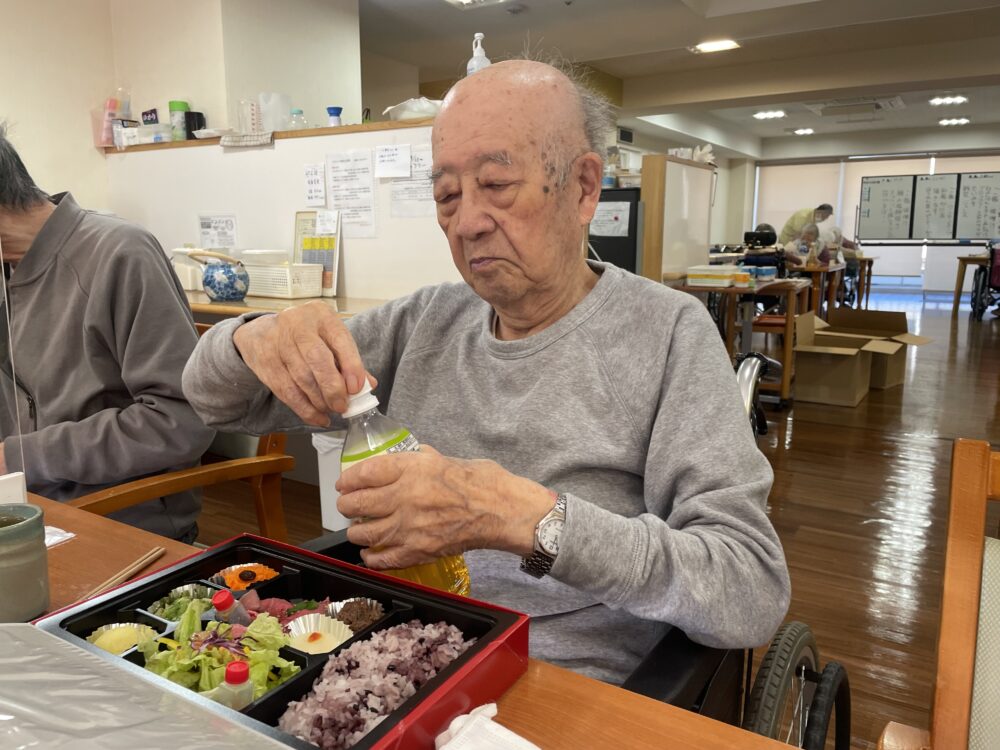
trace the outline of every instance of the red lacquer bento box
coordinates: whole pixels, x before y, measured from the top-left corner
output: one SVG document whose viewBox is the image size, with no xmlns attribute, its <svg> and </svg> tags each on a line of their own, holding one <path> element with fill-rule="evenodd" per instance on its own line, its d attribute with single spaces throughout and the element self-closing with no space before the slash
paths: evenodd
<svg viewBox="0 0 1000 750">
<path fill-rule="evenodd" d="M 242 535 L 103 595 L 49 615 L 36 623 L 38 627 L 207 709 L 292 747 L 306 750 L 315 746 L 279 728 L 279 720 L 291 701 L 299 701 L 311 691 L 331 657 L 386 630 L 415 620 L 425 625 L 444 623 L 461 631 L 463 640 L 472 644 L 350 747 L 379 750 L 433 747 L 434 739 L 454 717 L 498 698 L 526 671 L 528 656 L 528 619 L 525 615 L 463 597 L 446 594 L 304 550 L 253 535 Z M 120 623 L 136 623 L 154 629 L 163 643 L 177 645 L 171 638 L 179 628 L 176 613 L 163 615 L 172 592 L 213 592 L 228 587 L 218 572 L 247 564 L 263 565 L 278 573 L 276 577 L 247 584 L 246 590 L 233 592 L 235 597 L 256 597 L 255 601 L 307 602 L 360 600 L 380 603 L 384 616 L 356 633 L 329 654 L 311 654 L 286 645 L 279 650 L 281 658 L 299 671 L 267 692 L 238 713 L 183 685 L 145 668 L 147 654 L 133 647 L 115 655 L 86 640 L 103 627 Z M 215 611 L 209 610 L 200 615 L 204 625 L 212 620 Z"/>
</svg>

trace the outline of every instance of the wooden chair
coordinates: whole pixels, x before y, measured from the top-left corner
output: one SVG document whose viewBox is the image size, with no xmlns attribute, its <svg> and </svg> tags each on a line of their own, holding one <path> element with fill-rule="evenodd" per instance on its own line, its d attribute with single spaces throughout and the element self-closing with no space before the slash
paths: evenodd
<svg viewBox="0 0 1000 750">
<path fill-rule="evenodd" d="M 144 478 L 95 492 L 70 501 L 69 505 L 100 515 L 105 515 L 147 501 L 186 490 L 237 480 L 247 481 L 252 489 L 260 534 L 279 541 L 288 541 L 282 502 L 281 487 L 282 474 L 295 468 L 295 458 L 284 453 L 287 436 L 283 433 L 273 433 L 259 437 L 256 456 L 225 460 Z M 195 324 L 200 336 L 211 327 L 204 324 Z"/>
<path fill-rule="evenodd" d="M 953 452 L 949 517 L 936 677 L 930 732 L 893 722 L 887 725 L 878 743 L 879 750 L 950 750 L 1000 747 L 1000 716 L 988 695 L 997 693 L 1000 659 L 1000 540 L 985 538 L 988 501 L 1000 501 L 1000 451 L 991 451 L 988 442 L 957 440 Z"/>
<path fill-rule="evenodd" d="M 790 400 L 791 392 L 791 385 L 794 378 L 794 329 L 796 316 L 807 309 L 809 290 L 808 285 L 793 293 L 785 293 L 786 301 L 784 312 L 767 313 L 755 316 L 752 323 L 752 329 L 754 333 L 774 334 L 782 337 L 782 354 L 780 358 L 782 365 L 782 379 L 780 383 L 761 383 L 760 391 L 777 391 L 782 404 Z"/>
</svg>

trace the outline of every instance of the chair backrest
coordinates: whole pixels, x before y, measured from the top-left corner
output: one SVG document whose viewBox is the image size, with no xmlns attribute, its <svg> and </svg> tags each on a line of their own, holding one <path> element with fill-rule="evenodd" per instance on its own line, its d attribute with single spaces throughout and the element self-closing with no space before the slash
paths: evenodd
<svg viewBox="0 0 1000 750">
<path fill-rule="evenodd" d="M 988 580 L 984 599 L 981 595 L 984 572 L 986 513 L 989 500 L 1000 500 L 1000 452 L 991 452 L 989 444 L 981 441 L 957 440 L 953 450 L 949 515 L 937 667 L 930 745 L 934 748 L 964 748 L 969 746 L 975 687 L 988 691 L 998 687 L 984 679 L 976 685 L 978 636 L 981 631 L 980 625 L 993 625 L 995 635 L 997 622 L 992 615 L 1000 589 L 992 572 L 1000 562 L 1000 549 L 990 543 Z M 984 736 L 992 728 L 981 721 L 981 713 L 977 708 L 974 735 L 986 739 L 985 747 L 1000 747 L 1000 738 Z M 1000 644 L 991 646 L 984 641 L 984 649 L 1000 660 Z M 985 608 L 985 617 L 980 617 L 981 603 Z M 988 692 L 983 692 L 981 700 L 988 700 Z M 995 703 L 988 707 L 995 713 Z"/>
</svg>

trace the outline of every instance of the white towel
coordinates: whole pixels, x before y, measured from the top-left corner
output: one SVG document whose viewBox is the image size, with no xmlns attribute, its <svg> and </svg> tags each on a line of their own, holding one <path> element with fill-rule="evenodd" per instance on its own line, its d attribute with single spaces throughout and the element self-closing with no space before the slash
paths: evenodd
<svg viewBox="0 0 1000 750">
<path fill-rule="evenodd" d="M 456 717 L 445 731 L 436 738 L 435 745 L 436 750 L 540 750 L 536 745 L 526 740 L 510 730 L 491 720 L 497 713 L 497 705 L 492 703 L 481 706 L 466 714 Z"/>
</svg>

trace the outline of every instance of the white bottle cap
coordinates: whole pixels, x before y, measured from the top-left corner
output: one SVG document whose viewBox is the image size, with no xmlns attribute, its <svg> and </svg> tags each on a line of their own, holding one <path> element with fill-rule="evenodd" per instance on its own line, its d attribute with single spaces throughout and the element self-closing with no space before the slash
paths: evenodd
<svg viewBox="0 0 1000 750">
<path fill-rule="evenodd" d="M 348 419 L 378 407 L 379 403 L 377 397 L 373 394 L 370 382 L 365 378 L 362 389 L 356 394 L 348 395 L 348 409 L 341 415 Z"/>
</svg>

